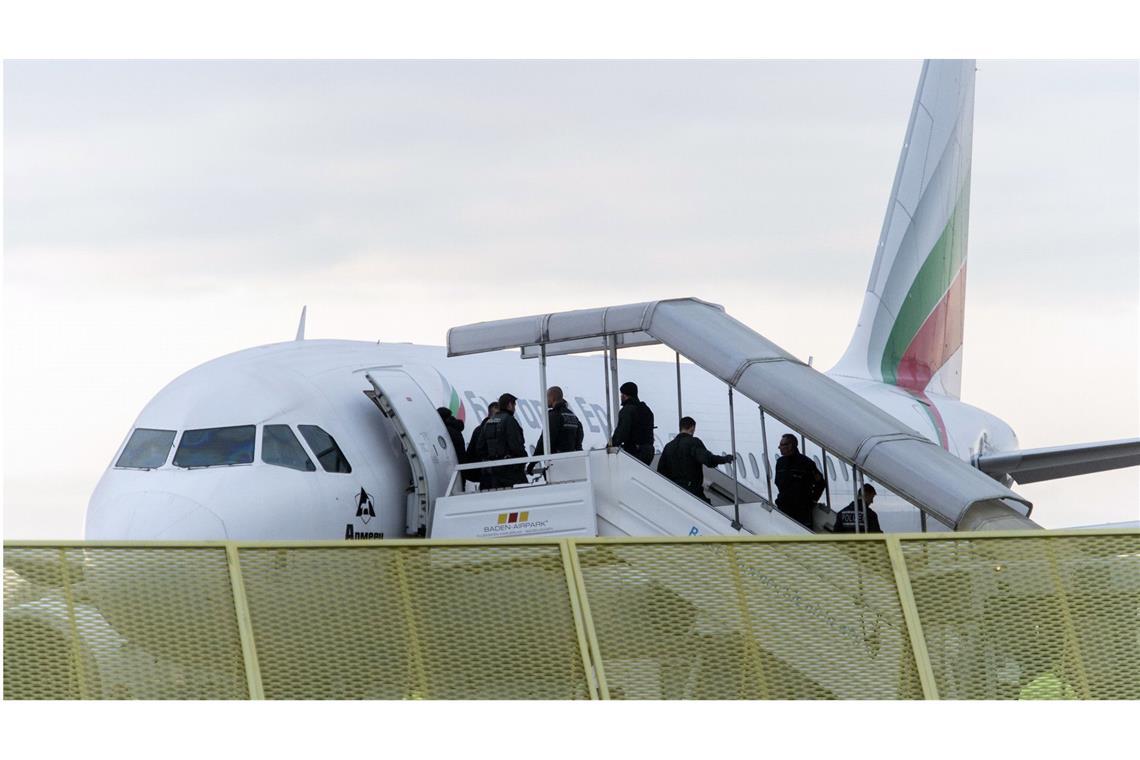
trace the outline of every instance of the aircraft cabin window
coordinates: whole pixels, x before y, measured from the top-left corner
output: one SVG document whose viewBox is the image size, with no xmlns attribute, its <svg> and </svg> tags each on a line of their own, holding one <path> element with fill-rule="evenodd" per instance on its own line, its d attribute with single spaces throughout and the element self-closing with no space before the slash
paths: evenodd
<svg viewBox="0 0 1140 760">
<path fill-rule="evenodd" d="M 133 431 L 127 444 L 114 467 L 138 469 L 152 469 L 160 467 L 165 463 L 170 451 L 175 435 L 175 431 L 139 428 Z"/>
<path fill-rule="evenodd" d="M 264 463 L 309 472 L 315 471 L 315 466 L 288 425 L 265 425 L 263 430 L 261 459 Z"/>
<path fill-rule="evenodd" d="M 756 458 L 754 454 L 750 452 L 748 456 L 754 478 L 757 479 L 760 477 L 758 464 Z"/>
<path fill-rule="evenodd" d="M 183 433 L 172 463 L 178 467 L 191 468 L 248 464 L 253 462 L 254 455 L 255 425 L 249 425 L 216 428 L 187 430 Z"/>
<path fill-rule="evenodd" d="M 334 438 L 317 425 L 298 425 L 299 430 L 315 454 L 322 467 L 326 472 L 345 473 L 351 473 L 351 466 L 337 445 Z"/>
</svg>

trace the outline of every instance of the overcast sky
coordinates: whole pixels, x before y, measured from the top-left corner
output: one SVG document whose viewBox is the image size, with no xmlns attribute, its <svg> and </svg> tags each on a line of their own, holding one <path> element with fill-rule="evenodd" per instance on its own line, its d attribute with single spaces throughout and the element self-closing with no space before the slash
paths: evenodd
<svg viewBox="0 0 1140 760">
<path fill-rule="evenodd" d="M 144 403 L 176 375 L 219 354 L 292 337 L 301 305 L 309 304 L 309 336 L 441 343 L 449 325 L 528 313 L 687 295 L 710 299 L 790 351 L 826 369 L 840 357 L 858 314 L 921 63 L 906 62 L 751 62 L 7 63 L 5 67 L 4 529 L 6 538 L 79 538 L 89 493 Z M 1136 63 L 980 62 L 977 79 L 963 398 L 1008 420 L 1026 447 L 1138 435 L 1138 303 L 1140 299 L 1140 80 Z M 1140 518 L 1140 474 L 1135 469 L 1019 488 L 1048 527 Z"/>
</svg>

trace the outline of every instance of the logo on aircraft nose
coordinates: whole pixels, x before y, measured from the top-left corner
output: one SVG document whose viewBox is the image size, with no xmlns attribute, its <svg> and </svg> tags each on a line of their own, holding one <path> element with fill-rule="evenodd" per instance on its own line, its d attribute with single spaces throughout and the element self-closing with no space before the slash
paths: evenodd
<svg viewBox="0 0 1140 760">
<path fill-rule="evenodd" d="M 356 510 L 356 517 L 362 520 L 363 524 L 367 524 L 371 518 L 375 516 L 372 497 L 362 488 L 356 498 L 357 509 Z"/>
</svg>

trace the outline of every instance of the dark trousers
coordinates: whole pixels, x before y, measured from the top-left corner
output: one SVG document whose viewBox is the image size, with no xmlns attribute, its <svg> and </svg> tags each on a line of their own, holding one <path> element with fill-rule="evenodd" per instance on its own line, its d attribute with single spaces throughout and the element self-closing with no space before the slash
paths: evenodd
<svg viewBox="0 0 1140 760">
<path fill-rule="evenodd" d="M 812 519 L 812 511 L 814 506 L 811 502 L 799 503 L 790 503 L 785 500 L 782 504 L 778 498 L 777 503 L 777 507 L 780 511 L 798 522 L 810 530 L 813 528 Z"/>
</svg>

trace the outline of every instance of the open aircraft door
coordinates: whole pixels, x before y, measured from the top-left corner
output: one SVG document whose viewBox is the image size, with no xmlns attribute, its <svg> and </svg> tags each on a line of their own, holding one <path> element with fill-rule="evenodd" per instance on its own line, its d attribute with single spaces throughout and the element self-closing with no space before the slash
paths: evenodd
<svg viewBox="0 0 1140 760">
<path fill-rule="evenodd" d="M 406 530 L 409 535 L 427 535 L 430 529 L 436 498 L 444 494 L 451 474 L 458 462 L 458 453 L 453 450 L 448 433 L 435 407 L 418 383 L 404 371 L 397 369 L 383 369 L 364 374 L 373 389 L 364 391 L 392 424 L 402 445 L 411 469 L 412 481 L 408 497 Z"/>
</svg>

